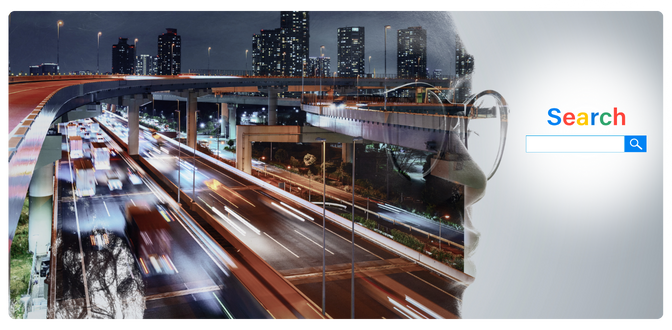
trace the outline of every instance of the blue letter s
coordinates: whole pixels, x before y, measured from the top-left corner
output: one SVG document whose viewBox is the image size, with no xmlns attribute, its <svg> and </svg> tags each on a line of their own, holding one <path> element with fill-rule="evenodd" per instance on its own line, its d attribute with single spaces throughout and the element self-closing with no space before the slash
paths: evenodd
<svg viewBox="0 0 672 330">
<path fill-rule="evenodd" d="M 555 122 L 551 121 L 553 120 L 548 120 L 548 123 L 551 125 L 556 126 L 560 124 L 561 123 L 561 119 L 558 115 L 552 114 L 555 112 L 559 113 L 562 112 L 558 109 L 556 108 L 552 108 L 548 111 L 548 115 L 552 118 L 558 120 Z"/>
</svg>

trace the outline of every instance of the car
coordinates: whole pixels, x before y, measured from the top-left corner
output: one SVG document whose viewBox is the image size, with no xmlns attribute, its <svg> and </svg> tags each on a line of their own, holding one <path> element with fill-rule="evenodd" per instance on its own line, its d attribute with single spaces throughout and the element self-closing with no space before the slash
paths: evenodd
<svg viewBox="0 0 672 330">
<path fill-rule="evenodd" d="M 120 190 L 123 188 L 122 183 L 117 174 L 113 172 L 108 172 L 107 176 L 108 178 L 108 186 L 110 190 L 111 191 L 116 190 Z"/>
<path fill-rule="evenodd" d="M 97 142 L 105 142 L 104 136 L 100 133 L 97 133 L 96 136 Z"/>
<path fill-rule="evenodd" d="M 88 139 L 92 138 L 91 137 L 90 133 L 87 131 L 85 133 L 84 131 L 84 135 L 83 138 Z"/>
<path fill-rule="evenodd" d="M 138 175 L 135 171 L 129 168 L 128 173 L 129 180 L 130 180 L 132 184 L 136 185 L 138 184 L 142 184 L 142 181 Z"/>
</svg>

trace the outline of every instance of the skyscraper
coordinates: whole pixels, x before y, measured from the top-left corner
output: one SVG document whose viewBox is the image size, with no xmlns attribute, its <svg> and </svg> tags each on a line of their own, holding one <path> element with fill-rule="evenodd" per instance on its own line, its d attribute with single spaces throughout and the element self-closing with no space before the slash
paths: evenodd
<svg viewBox="0 0 672 330">
<path fill-rule="evenodd" d="M 119 74 L 134 74 L 135 66 L 135 49 L 134 45 L 128 45 L 128 38 L 121 38 L 120 36 L 118 44 L 112 46 L 112 73 Z"/>
<path fill-rule="evenodd" d="M 337 71 L 339 77 L 350 77 L 363 76 L 365 72 L 365 31 L 364 27 L 343 27 L 337 29 L 338 35 L 338 56 Z"/>
<path fill-rule="evenodd" d="M 281 70 L 284 75 L 293 76 L 301 76 L 303 68 L 301 63 L 308 60 L 309 44 L 309 13 L 305 11 L 283 11 L 281 14 L 281 27 L 282 31 L 281 38 L 281 49 L 280 54 L 285 53 L 284 59 L 282 57 Z"/>
<path fill-rule="evenodd" d="M 261 30 L 259 34 L 253 34 L 252 53 L 253 70 L 256 75 L 270 75 L 301 76 L 303 69 L 303 61 L 308 59 L 309 35 L 309 16 L 308 12 L 281 12 L 281 27 L 270 30 Z"/>
<path fill-rule="evenodd" d="M 307 63 L 306 76 L 323 77 L 331 77 L 330 62 L 330 57 L 320 56 L 322 57 L 310 57 Z"/>
<path fill-rule="evenodd" d="M 158 36 L 157 69 L 157 75 L 176 75 L 181 73 L 181 37 L 177 33 L 177 29 L 167 28 L 166 32 Z"/>
<path fill-rule="evenodd" d="M 265 76 L 272 75 L 281 75 L 282 67 L 281 59 L 282 57 L 280 38 L 282 32 L 281 28 L 270 30 L 261 30 L 259 34 L 253 34 L 252 59 L 252 64 L 255 75 Z"/>
<path fill-rule="evenodd" d="M 397 47 L 397 76 L 401 78 L 427 78 L 427 35 L 426 30 L 421 27 L 408 27 L 410 28 L 398 30 Z"/>
<path fill-rule="evenodd" d="M 146 54 L 142 54 L 137 56 L 136 69 L 136 75 L 155 75 L 156 73 L 155 62 L 156 64 L 156 57 Z"/>
</svg>

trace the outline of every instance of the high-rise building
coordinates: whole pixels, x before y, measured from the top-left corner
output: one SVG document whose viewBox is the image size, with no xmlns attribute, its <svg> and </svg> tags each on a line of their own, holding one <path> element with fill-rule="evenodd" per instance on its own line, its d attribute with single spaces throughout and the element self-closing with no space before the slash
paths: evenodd
<svg viewBox="0 0 672 330">
<path fill-rule="evenodd" d="M 310 57 L 307 66 L 306 76 L 323 77 L 331 77 L 330 62 L 330 57 L 321 56 L 319 57 Z"/>
<path fill-rule="evenodd" d="M 365 73 L 365 31 L 364 27 L 343 27 L 337 29 L 338 35 L 338 56 L 337 71 L 339 77 L 350 77 L 363 76 Z"/>
<path fill-rule="evenodd" d="M 421 27 L 410 27 L 406 29 L 401 29 L 397 31 L 398 35 L 397 40 L 397 76 L 401 78 L 427 78 L 427 35 L 426 30 Z"/>
<path fill-rule="evenodd" d="M 112 73 L 117 74 L 134 74 L 135 64 L 135 49 L 134 45 L 128 45 L 128 38 L 121 38 L 120 36 L 118 43 L 112 46 Z"/>
<path fill-rule="evenodd" d="M 435 69 L 432 74 L 432 79 L 441 79 L 442 77 L 442 69 Z"/>
<path fill-rule="evenodd" d="M 255 75 L 265 76 L 272 75 L 281 75 L 282 67 L 281 61 L 282 57 L 280 38 L 282 32 L 281 28 L 270 30 L 261 30 L 259 34 L 253 34 L 252 59 L 252 64 Z"/>
<path fill-rule="evenodd" d="M 280 53 L 286 54 L 281 58 L 281 74 L 288 76 L 301 76 L 303 69 L 303 62 L 308 60 L 309 44 L 309 12 L 303 11 L 283 11 L 281 14 L 281 26 L 282 32 L 280 36 L 281 49 Z"/>
<path fill-rule="evenodd" d="M 152 56 L 147 54 L 142 54 L 137 56 L 136 69 L 136 75 L 156 75 L 156 66 L 155 68 L 156 60 L 156 56 Z"/>
<path fill-rule="evenodd" d="M 308 60 L 309 34 L 309 12 L 281 12 L 281 27 L 270 30 L 261 30 L 259 34 L 254 34 L 252 40 L 252 58 L 254 75 L 263 75 L 301 76 L 303 69 L 303 62 Z"/>
<path fill-rule="evenodd" d="M 158 36 L 157 69 L 157 75 L 176 75 L 181 73 L 181 38 L 177 33 L 177 29 L 171 28 L 167 28 L 165 33 Z"/>
<path fill-rule="evenodd" d="M 456 40 L 456 50 L 455 69 L 456 79 L 458 79 L 458 85 L 456 86 L 455 95 L 457 102 L 463 102 L 471 93 L 471 75 L 474 69 L 474 56 L 467 53 L 466 49 L 458 36 Z"/>
</svg>

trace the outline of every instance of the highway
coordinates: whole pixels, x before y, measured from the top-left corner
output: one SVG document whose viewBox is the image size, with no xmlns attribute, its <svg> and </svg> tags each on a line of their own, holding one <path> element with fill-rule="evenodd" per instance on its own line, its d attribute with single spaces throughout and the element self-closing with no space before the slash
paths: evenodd
<svg viewBox="0 0 672 330">
<path fill-rule="evenodd" d="M 388 218 L 432 234 L 462 245 L 464 245 L 464 233 L 446 224 L 441 224 L 441 230 L 439 230 L 439 224 L 436 222 L 402 209 L 382 203 L 371 201 L 367 204 L 367 199 L 356 194 L 355 199 L 355 204 L 361 208 L 356 211 L 358 216 L 367 217 L 362 209 L 367 209 Z M 318 191 L 322 191 L 322 185 L 315 181 L 311 182 L 306 178 L 297 174 L 290 175 L 289 172 L 253 159 L 252 166 L 258 171 L 262 172 L 266 171 L 283 178 L 287 181 L 293 182 L 294 190 L 297 183 L 304 187 L 309 187 Z M 326 187 L 328 197 L 332 196 L 345 201 L 350 205 L 352 198 L 352 194 L 331 186 Z M 220 150 L 220 157 L 227 159 L 236 162 L 235 153 L 224 150 Z M 370 215 L 370 218 L 386 226 L 392 226 L 392 222 L 384 218 L 378 218 L 374 215 Z M 336 208 L 330 208 L 336 213 L 351 213 L 349 206 L 347 210 Z M 211 140 L 215 146 L 217 139 L 207 137 L 203 138 L 199 137 L 199 141 L 204 140 Z"/>
<path fill-rule="evenodd" d="M 122 261 L 130 255 L 124 233 L 126 205 L 146 203 L 154 206 L 160 199 L 147 184 L 147 178 L 140 184 L 131 184 L 127 174 L 131 161 L 123 152 L 110 159 L 111 170 L 96 170 L 95 175 L 97 183 L 95 196 L 79 197 L 73 196 L 72 161 L 68 156 L 66 140 L 63 136 L 63 157 L 58 163 L 58 217 L 60 244 L 58 248 L 57 299 L 64 306 L 70 306 L 56 311 L 65 317 L 84 317 L 84 304 L 88 299 L 91 317 L 133 317 L 156 318 L 272 318 L 234 275 L 217 266 L 204 250 L 185 229 L 180 221 L 169 222 L 172 239 L 172 260 L 177 273 L 149 276 L 142 276 L 135 260 L 125 267 Z M 144 297 L 146 309 L 138 311 L 118 309 L 112 314 L 109 301 L 116 299 L 107 292 L 111 288 L 136 285 Z M 121 190 L 109 191 L 106 173 L 110 171 L 116 171 L 123 185 Z M 105 246 L 95 239 L 94 232 L 107 234 L 110 243 Z M 106 146 L 119 150 L 118 146 L 106 136 Z M 111 268 L 116 276 L 106 274 Z"/>
<path fill-rule="evenodd" d="M 177 185 L 179 176 L 180 187 L 202 207 L 210 212 L 218 221 L 313 301 L 316 305 L 321 306 L 322 296 L 322 216 L 296 204 L 284 196 L 266 190 L 253 184 L 237 172 L 226 170 L 200 157 L 196 158 L 194 174 L 193 155 L 183 148 L 181 152 L 182 164 L 178 165 L 178 148 L 171 143 L 164 142 L 160 149 L 156 141 L 148 132 L 141 129 L 139 154 L 167 178 Z M 460 297 L 467 284 L 434 273 L 367 240 L 357 237 L 355 255 L 357 276 L 355 289 L 356 318 L 459 318 Z M 326 313 L 333 318 L 350 318 L 350 300 L 351 232 L 327 221 L 326 232 Z M 108 128 L 119 119 L 105 115 L 99 118 Z"/>
</svg>

